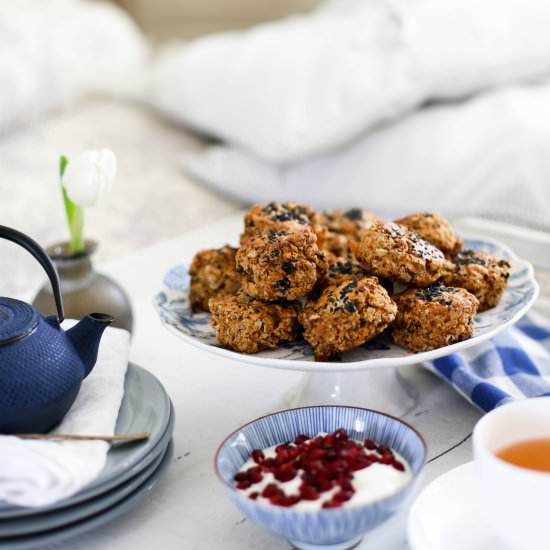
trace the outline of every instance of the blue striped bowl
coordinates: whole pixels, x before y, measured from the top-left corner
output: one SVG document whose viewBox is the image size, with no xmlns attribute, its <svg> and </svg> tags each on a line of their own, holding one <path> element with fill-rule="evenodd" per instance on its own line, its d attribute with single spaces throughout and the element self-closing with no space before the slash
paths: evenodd
<svg viewBox="0 0 550 550">
<path fill-rule="evenodd" d="M 411 493 L 426 460 L 427 448 L 422 436 L 410 426 L 396 418 L 377 411 L 361 408 L 341 406 L 314 406 L 287 410 L 262 417 L 241 427 L 227 437 L 218 449 L 215 459 L 216 472 L 224 484 L 231 499 L 243 514 L 256 523 L 289 540 L 295 547 L 305 550 L 321 549 L 328 550 L 344 550 L 357 544 L 365 533 L 385 521 L 397 511 Z M 234 487 L 233 477 L 250 455 L 251 451 L 294 440 L 298 434 L 313 436 L 321 432 L 332 432 L 339 428 L 346 429 L 350 437 L 357 440 L 370 438 L 397 451 L 406 459 L 412 470 L 412 481 L 397 493 L 367 505 L 348 508 L 325 509 L 318 511 L 301 511 L 290 508 L 279 507 L 249 499 Z"/>
</svg>

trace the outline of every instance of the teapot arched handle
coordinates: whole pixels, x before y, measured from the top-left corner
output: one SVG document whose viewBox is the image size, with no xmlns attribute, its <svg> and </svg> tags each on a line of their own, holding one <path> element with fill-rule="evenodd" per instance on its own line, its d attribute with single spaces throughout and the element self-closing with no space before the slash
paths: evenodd
<svg viewBox="0 0 550 550">
<path fill-rule="evenodd" d="M 23 247 L 35 257 L 46 272 L 51 284 L 56 305 L 58 322 L 61 323 L 64 319 L 64 311 L 59 279 L 57 271 L 51 259 L 41 246 L 35 241 L 26 235 L 14 229 L 0 225 L 0 237 L 13 242 Z"/>
</svg>

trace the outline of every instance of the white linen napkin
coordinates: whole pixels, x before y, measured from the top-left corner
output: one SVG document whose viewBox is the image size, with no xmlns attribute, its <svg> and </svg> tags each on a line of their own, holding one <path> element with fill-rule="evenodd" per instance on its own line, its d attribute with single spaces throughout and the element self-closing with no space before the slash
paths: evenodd
<svg viewBox="0 0 550 550">
<path fill-rule="evenodd" d="M 400 116 L 428 100 L 462 98 L 481 90 L 545 74 L 550 71 L 550 2 L 532 0 L 330 0 L 311 13 L 261 25 L 246 31 L 215 34 L 166 50 L 156 63 L 152 80 L 152 103 L 167 115 L 251 152 L 263 159 L 279 163 L 292 162 L 342 146 L 383 122 Z"/>
<path fill-rule="evenodd" d="M 247 203 L 290 200 L 300 201 L 318 208 L 347 208 L 354 206 L 370 209 L 383 216 L 394 217 L 414 211 L 439 210 L 450 216 L 478 214 L 550 229 L 550 195 L 548 188 L 550 177 L 550 82 L 491 90 L 460 103 L 433 105 L 378 129 L 339 149 L 298 163 L 282 165 L 265 161 L 236 147 L 212 146 L 200 152 L 186 154 L 183 170 L 194 179 Z"/>
<path fill-rule="evenodd" d="M 102 441 L 67 441 L 61 442 L 24 440 L 11 436 L 0 436 L 0 499 L 14 505 L 33 507 L 44 506 L 73 495 L 99 475 L 105 463 L 109 444 Z M 90 434 L 113 435 L 123 393 L 130 343 L 129 332 L 109 326 L 105 331 L 100 344 L 97 363 L 91 373 L 83 382 L 75 403 L 55 431 L 64 434 Z M 76 321 L 64 323 L 63 328 L 70 328 Z"/>
</svg>

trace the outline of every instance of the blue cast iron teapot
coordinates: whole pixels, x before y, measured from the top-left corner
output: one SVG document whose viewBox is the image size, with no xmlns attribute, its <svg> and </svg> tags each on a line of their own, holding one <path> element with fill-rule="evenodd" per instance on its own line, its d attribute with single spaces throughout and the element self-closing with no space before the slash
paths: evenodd
<svg viewBox="0 0 550 550">
<path fill-rule="evenodd" d="M 58 316 L 45 317 L 27 303 L 12 298 L 0 297 L 0 433 L 6 434 L 23 433 L 45 433 L 58 424 L 70 408 L 78 394 L 82 381 L 90 372 L 96 363 L 99 344 L 104 330 L 114 320 L 111 316 L 98 313 L 90 314 L 66 332 L 59 326 L 64 317 L 63 306 L 58 275 L 53 263 L 45 252 L 36 242 L 16 230 L 0 225 L 0 237 L 21 245 L 37 259 L 45 270 L 52 285 Z"/>
</svg>

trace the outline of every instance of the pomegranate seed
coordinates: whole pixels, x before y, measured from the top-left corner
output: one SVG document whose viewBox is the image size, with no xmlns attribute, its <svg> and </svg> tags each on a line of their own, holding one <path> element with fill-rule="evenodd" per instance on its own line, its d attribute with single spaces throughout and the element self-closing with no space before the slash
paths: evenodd
<svg viewBox="0 0 550 550">
<path fill-rule="evenodd" d="M 275 459 L 270 457 L 271 458 L 267 458 L 263 461 L 262 466 L 266 468 L 272 468 L 277 466 Z"/>
<path fill-rule="evenodd" d="M 288 456 L 290 460 L 295 459 L 299 454 L 299 449 L 296 447 L 290 447 L 288 450 Z"/>
<path fill-rule="evenodd" d="M 342 483 L 351 481 L 353 478 L 353 473 L 349 471 L 345 471 L 347 472 L 343 472 L 339 473 L 335 480 L 337 484 L 342 484 Z"/>
<path fill-rule="evenodd" d="M 405 471 L 405 469 L 404 465 L 400 462 L 396 460 L 395 459 L 392 463 L 392 465 L 396 470 L 401 471 Z"/>
<path fill-rule="evenodd" d="M 344 441 L 348 440 L 348 436 L 347 432 L 343 429 L 342 428 L 335 431 L 334 434 L 335 439 L 339 441 Z"/>
<path fill-rule="evenodd" d="M 356 460 L 359 456 L 363 454 L 358 449 L 354 448 L 345 448 L 339 452 L 339 458 L 348 461 L 352 460 Z"/>
<path fill-rule="evenodd" d="M 260 464 L 264 461 L 265 457 L 264 454 L 261 450 L 255 449 L 254 451 L 253 449 L 251 456 L 254 462 L 258 463 L 256 464 Z"/>
<path fill-rule="evenodd" d="M 322 471 L 324 467 L 323 463 L 319 460 L 311 460 L 310 462 L 306 464 L 305 468 L 306 472 L 314 476 L 318 473 Z"/>
<path fill-rule="evenodd" d="M 328 480 L 318 484 L 317 485 L 316 487 L 318 491 L 320 493 L 328 491 L 332 489 L 334 485 L 333 481 Z"/>
<path fill-rule="evenodd" d="M 297 435 L 293 443 L 283 443 L 275 447 L 275 457 L 266 458 L 264 452 L 260 449 L 252 450 L 251 457 L 256 465 L 243 472 L 238 472 L 234 477 L 237 488 L 246 489 L 263 480 L 266 472 L 272 473 L 278 482 L 284 483 L 292 480 L 300 475 L 299 494 L 287 496 L 284 491 L 275 483 L 270 483 L 264 487 L 261 495 L 275 505 L 286 507 L 292 506 L 301 500 L 312 501 L 319 499 L 321 494 L 331 490 L 336 487 L 338 491 L 327 501 L 322 503 L 323 508 L 337 508 L 351 499 L 356 492 L 352 484 L 354 473 L 375 463 L 389 465 L 399 471 L 405 471 L 405 464 L 396 459 L 391 449 L 382 445 L 378 446 L 372 439 L 365 439 L 363 443 L 352 440 L 344 429 L 338 429 L 332 433 L 310 439 L 304 434 Z M 256 491 L 247 496 L 255 501 L 261 493 Z"/>
<path fill-rule="evenodd" d="M 354 493 L 350 491 L 339 491 L 333 495 L 333 500 L 336 501 L 341 502 L 345 502 L 351 499 L 352 498 Z"/>
<path fill-rule="evenodd" d="M 277 454 L 276 458 L 275 459 L 277 465 L 279 466 L 283 464 L 289 460 L 289 454 L 287 450 L 280 450 Z"/>
<path fill-rule="evenodd" d="M 317 437 L 311 441 L 310 441 L 309 445 L 314 448 L 320 448 L 323 446 L 323 442 L 324 440 L 322 436 L 319 436 Z"/>
<path fill-rule="evenodd" d="M 285 498 L 281 500 L 280 505 L 285 507 L 289 507 L 294 505 L 295 504 L 300 501 L 300 496 L 294 495 Z"/>
<path fill-rule="evenodd" d="M 280 468 L 276 470 L 275 470 L 274 474 L 275 478 L 276 479 L 281 482 L 286 482 L 291 480 L 295 478 L 298 473 L 298 471 L 294 468 L 286 469 Z"/>
<path fill-rule="evenodd" d="M 262 471 L 260 467 L 252 467 L 247 470 L 247 476 L 248 480 L 251 484 L 258 483 L 263 479 Z"/>
<path fill-rule="evenodd" d="M 300 490 L 300 492 L 302 499 L 310 501 L 316 500 L 319 498 L 319 494 L 316 489 L 310 486 L 306 486 L 306 487 Z"/>
<path fill-rule="evenodd" d="M 341 507 L 342 505 L 342 503 L 337 501 L 331 500 L 330 500 L 323 503 L 322 508 L 328 509 L 330 508 L 334 508 Z"/>
<path fill-rule="evenodd" d="M 279 490 L 276 484 L 272 483 L 269 483 L 264 489 L 262 493 L 262 496 L 266 498 L 271 498 L 271 497 L 279 492 Z"/>
<path fill-rule="evenodd" d="M 337 460 L 327 464 L 327 470 L 330 475 L 330 477 L 334 478 L 338 476 L 339 474 L 347 472 L 349 469 L 348 462 L 341 460 Z"/>
<path fill-rule="evenodd" d="M 382 455 L 383 456 L 391 456 L 393 459 L 393 452 L 388 448 L 383 446 L 379 446 L 381 447 L 378 447 L 378 453 Z"/>
<path fill-rule="evenodd" d="M 294 468 L 294 464 L 291 462 L 286 462 L 277 468 L 278 471 L 288 471 L 293 469 Z"/>
<path fill-rule="evenodd" d="M 327 481 L 331 481 L 332 475 L 326 470 L 321 470 L 314 475 L 314 481 L 316 485 L 318 485 L 322 484 Z"/>
<path fill-rule="evenodd" d="M 326 451 L 322 449 L 316 448 L 309 452 L 308 457 L 311 460 L 318 460 L 324 458 L 326 454 Z"/>
<path fill-rule="evenodd" d="M 328 449 L 330 450 L 327 450 L 325 456 L 325 460 L 331 462 L 336 460 L 338 456 L 336 450 L 332 449 Z"/>
<path fill-rule="evenodd" d="M 351 471 L 358 471 L 365 468 L 369 467 L 372 463 L 368 458 L 364 457 L 359 457 L 353 464 L 351 469 L 353 470 Z"/>
<path fill-rule="evenodd" d="M 280 505 L 282 501 L 286 498 L 284 494 L 284 492 L 280 491 L 282 492 L 274 494 L 270 499 L 269 498 L 271 504 L 278 505 Z"/>
<path fill-rule="evenodd" d="M 345 480 L 345 481 L 338 482 L 338 483 L 343 491 L 355 493 L 355 490 L 353 486 L 349 480 Z"/>
</svg>

